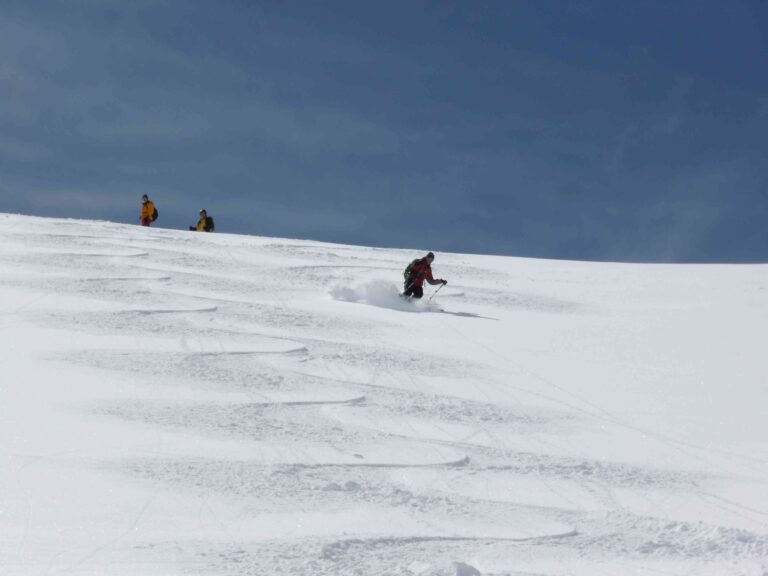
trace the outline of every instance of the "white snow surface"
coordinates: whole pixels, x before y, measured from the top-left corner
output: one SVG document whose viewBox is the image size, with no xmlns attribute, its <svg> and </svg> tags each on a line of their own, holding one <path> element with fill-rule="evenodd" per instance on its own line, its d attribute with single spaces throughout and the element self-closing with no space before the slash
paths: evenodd
<svg viewBox="0 0 768 576">
<path fill-rule="evenodd" d="M 404 302 L 398 297 L 404 266 L 424 251 L 378 249 L 305 241 L 142 228 L 112 223 L 0 215 L 0 575 L 215 575 L 516 575 L 520 576 L 713 575 L 766 576 L 768 572 L 768 388 L 767 384 L 768 267 L 764 265 L 648 265 L 570 262 L 438 253 L 433 271 L 450 282 L 429 302 Z"/>
</svg>

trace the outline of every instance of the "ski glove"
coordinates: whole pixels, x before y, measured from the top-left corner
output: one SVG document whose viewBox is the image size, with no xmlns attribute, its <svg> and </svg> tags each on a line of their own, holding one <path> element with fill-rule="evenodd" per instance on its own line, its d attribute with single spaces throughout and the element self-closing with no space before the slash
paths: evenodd
<svg viewBox="0 0 768 576">
<path fill-rule="evenodd" d="M 443 280 L 445 279 L 441 280 L 442 284 L 445 285 L 447 284 L 447 280 Z"/>
</svg>

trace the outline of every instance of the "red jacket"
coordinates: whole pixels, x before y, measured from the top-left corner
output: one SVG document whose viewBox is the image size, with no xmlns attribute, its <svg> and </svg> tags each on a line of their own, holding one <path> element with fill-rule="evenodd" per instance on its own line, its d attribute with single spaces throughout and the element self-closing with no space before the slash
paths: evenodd
<svg viewBox="0 0 768 576">
<path fill-rule="evenodd" d="M 438 284 L 441 282 L 434 279 L 432 274 L 431 265 L 428 263 L 426 257 L 411 266 L 411 274 L 408 280 L 406 280 L 406 286 L 411 286 L 422 287 L 425 279 L 430 284 Z"/>
</svg>

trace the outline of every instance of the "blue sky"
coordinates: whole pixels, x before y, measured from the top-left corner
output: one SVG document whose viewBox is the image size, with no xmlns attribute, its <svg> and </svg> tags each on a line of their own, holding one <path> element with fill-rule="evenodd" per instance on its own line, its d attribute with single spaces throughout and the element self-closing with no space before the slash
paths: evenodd
<svg viewBox="0 0 768 576">
<path fill-rule="evenodd" d="M 0 211 L 136 222 L 144 192 L 157 201 L 163 227 L 186 228 L 205 206 L 223 231 L 407 248 L 590 260 L 768 262 L 768 1 L 633 2 L 599 1 L 282 2 L 165 0 L 37 2 L 2 0 L 0 12 Z"/>
</svg>

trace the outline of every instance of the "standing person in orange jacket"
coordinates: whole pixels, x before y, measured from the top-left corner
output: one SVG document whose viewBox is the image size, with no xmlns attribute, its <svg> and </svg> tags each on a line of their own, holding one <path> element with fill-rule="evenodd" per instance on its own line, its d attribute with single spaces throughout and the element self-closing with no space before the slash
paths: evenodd
<svg viewBox="0 0 768 576">
<path fill-rule="evenodd" d="M 156 208 L 153 202 L 149 199 L 146 194 L 142 196 L 142 207 L 140 219 L 141 219 L 141 225 L 148 227 L 157 219 L 158 213 Z"/>
<path fill-rule="evenodd" d="M 411 262 L 404 272 L 405 279 L 403 297 L 407 297 L 419 299 L 423 297 L 423 286 L 425 279 L 430 285 L 447 284 L 447 281 L 443 279 L 435 279 L 432 274 L 431 265 L 434 259 L 434 254 L 430 251 L 426 256 L 420 259 L 416 259 Z"/>
</svg>

